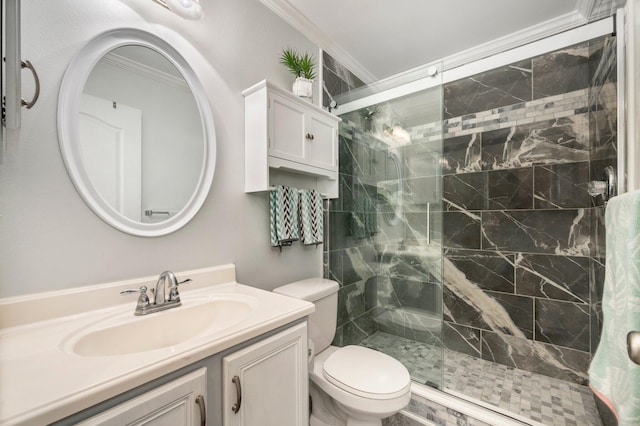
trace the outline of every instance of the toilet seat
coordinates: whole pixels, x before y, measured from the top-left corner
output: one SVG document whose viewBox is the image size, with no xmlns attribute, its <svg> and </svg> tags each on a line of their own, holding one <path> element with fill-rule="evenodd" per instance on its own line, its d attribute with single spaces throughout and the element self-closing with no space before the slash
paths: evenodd
<svg viewBox="0 0 640 426">
<path fill-rule="evenodd" d="M 368 399 L 383 400 L 397 398 L 406 394 L 411 384 L 410 376 L 406 368 L 397 360 L 387 355 L 369 348 L 357 346 L 346 346 L 335 351 L 325 361 L 323 367 L 323 375 L 325 379 L 337 387 L 347 392 Z"/>
</svg>

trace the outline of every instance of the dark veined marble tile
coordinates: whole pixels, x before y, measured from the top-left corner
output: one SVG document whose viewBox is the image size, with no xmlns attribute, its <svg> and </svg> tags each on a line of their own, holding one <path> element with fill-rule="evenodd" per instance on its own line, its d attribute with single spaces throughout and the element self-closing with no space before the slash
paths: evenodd
<svg viewBox="0 0 640 426">
<path fill-rule="evenodd" d="M 597 303 L 602 301 L 602 299 L 604 288 L 605 272 L 606 272 L 604 260 L 596 258 L 590 258 L 590 269 L 591 267 L 590 276 L 591 281 L 590 283 L 591 295 L 591 299 L 592 303 Z"/>
<path fill-rule="evenodd" d="M 480 215 L 469 212 L 442 212 L 443 224 L 444 243 L 445 247 L 451 247 L 475 249 L 481 248 L 480 234 L 481 230 Z"/>
<path fill-rule="evenodd" d="M 325 278 L 331 279 L 337 281 L 342 287 L 343 283 L 343 249 L 339 250 L 332 250 L 326 253 L 327 259 L 327 273 Z"/>
<path fill-rule="evenodd" d="M 440 171 L 443 145 L 443 140 L 436 140 L 432 141 L 428 141 L 415 143 L 413 142 L 405 147 L 403 151 L 403 176 L 406 178 L 441 175 Z"/>
<path fill-rule="evenodd" d="M 444 255 L 448 261 L 444 263 L 444 268 L 454 268 L 465 276 L 467 280 L 481 288 L 487 290 L 491 290 L 509 293 L 514 293 L 514 255 L 486 251 L 466 250 L 446 248 L 444 252 Z M 445 275 L 449 275 L 449 271 L 445 271 Z"/>
<path fill-rule="evenodd" d="M 516 292 L 519 294 L 551 299 L 582 303 L 589 303 L 589 258 L 581 257 L 546 255 L 520 254 L 516 258 L 516 281 L 517 285 Z"/>
<path fill-rule="evenodd" d="M 482 358 L 491 361 L 528 371 L 534 372 L 584 385 L 588 383 L 587 371 L 591 358 L 590 353 L 556 346 L 513 336 L 482 331 Z"/>
<path fill-rule="evenodd" d="M 443 197 L 447 210 L 453 211 L 462 210 L 483 210 L 487 208 L 487 176 L 486 172 L 479 172 L 477 173 L 469 173 L 446 175 L 442 177 L 443 181 Z"/>
<path fill-rule="evenodd" d="M 600 94 L 605 99 L 598 99 L 598 103 L 591 108 L 589 124 L 591 145 L 591 159 L 615 159 L 617 156 L 617 103 L 613 103 L 618 100 L 616 94 L 617 87 L 613 84 L 608 84 L 600 89 Z"/>
<path fill-rule="evenodd" d="M 488 209 L 492 210 L 515 209 L 529 209 L 533 208 L 533 170 L 530 168 L 520 168 L 522 169 L 488 171 Z"/>
<path fill-rule="evenodd" d="M 349 321 L 343 325 L 337 327 L 335 336 L 332 345 L 341 347 L 349 345 L 358 345 L 369 336 L 357 323 L 353 321 Z"/>
<path fill-rule="evenodd" d="M 442 192 L 441 179 L 439 176 L 431 176 L 427 177 L 422 177 L 403 179 L 403 199 L 404 203 L 403 210 L 406 212 L 426 212 L 429 204 L 439 203 Z"/>
<path fill-rule="evenodd" d="M 493 331 L 509 334 L 516 335 L 515 331 L 513 328 L 514 324 L 528 339 L 533 339 L 533 310 L 534 302 L 533 298 L 529 297 L 487 291 L 487 295 L 496 300 L 503 309 L 509 318 L 507 324 L 503 324 L 496 318 L 493 323 Z M 498 313 L 493 310 L 490 312 L 486 312 L 485 315 L 492 315 L 501 316 L 500 320 L 504 322 L 503 313 Z"/>
<path fill-rule="evenodd" d="M 365 245 L 358 247 L 352 247 L 343 251 L 342 262 L 342 283 L 344 286 L 358 282 L 363 282 L 376 275 L 377 263 L 377 259 L 375 251 L 373 247 L 369 245 Z"/>
<path fill-rule="evenodd" d="M 592 204 L 592 199 L 587 190 L 588 183 L 590 179 L 589 162 L 582 162 L 557 165 L 537 166 L 534 171 L 535 175 L 534 187 L 535 195 L 535 209 L 541 209 L 568 208 L 589 208 Z"/>
<path fill-rule="evenodd" d="M 342 135 L 339 135 L 338 153 L 339 157 L 339 172 L 345 174 L 349 175 L 353 175 L 354 171 L 354 160 L 355 162 L 354 144 L 353 140 L 347 138 Z"/>
<path fill-rule="evenodd" d="M 531 100 L 531 60 L 527 59 L 507 66 L 494 69 L 466 78 L 449 83 L 444 85 L 444 119 L 468 115 L 477 112 L 489 110 L 525 101 Z"/>
<path fill-rule="evenodd" d="M 541 299 L 536 299 L 535 322 L 535 340 L 556 345 L 584 351 L 590 351 L 590 312 L 589 305 Z"/>
<path fill-rule="evenodd" d="M 340 326 L 345 324 L 349 321 L 354 321 L 363 315 L 367 310 L 365 294 L 366 282 L 360 282 L 340 287 L 338 294 L 338 306 L 337 325 Z"/>
<path fill-rule="evenodd" d="M 351 212 L 332 212 L 329 217 L 329 227 L 330 231 L 329 240 L 329 244 L 333 251 L 348 247 L 347 230 L 347 226 Z"/>
<path fill-rule="evenodd" d="M 589 44 L 586 42 L 539 56 L 532 59 L 533 81 L 533 98 L 537 99 L 569 92 L 589 87 L 590 78 L 589 67 Z"/>
<path fill-rule="evenodd" d="M 392 277 L 391 280 L 394 290 L 398 298 L 401 307 L 408 308 L 415 308 L 424 311 L 429 312 L 434 316 L 438 316 L 441 309 L 441 288 L 438 284 Z"/>
<path fill-rule="evenodd" d="M 442 175 L 456 173 L 461 173 L 479 171 L 481 170 L 481 134 L 473 134 L 471 135 L 448 138 L 443 141 L 442 156 Z"/>
<path fill-rule="evenodd" d="M 390 276 L 398 279 L 402 279 L 420 282 L 439 283 L 441 275 L 440 270 L 441 259 L 439 254 L 434 255 L 433 251 L 421 250 L 400 250 L 393 251 L 381 257 L 381 271 L 384 267 L 385 272 Z"/>
<path fill-rule="evenodd" d="M 386 309 L 401 307 L 400 302 L 395 292 L 391 279 L 388 275 L 378 275 L 375 280 L 369 283 L 366 288 L 367 293 L 366 298 L 368 304 L 375 304 L 376 307 Z"/>
<path fill-rule="evenodd" d="M 591 236 L 591 209 L 567 209 L 561 210 L 503 211 L 492 211 L 482 212 L 482 249 L 489 250 L 507 251 L 580 256 L 588 256 L 590 252 Z"/>
<path fill-rule="evenodd" d="M 604 204 L 591 209 L 591 223 L 592 233 L 591 256 L 601 260 L 603 263 L 606 256 L 606 234 L 605 211 Z"/>
<path fill-rule="evenodd" d="M 343 85 L 348 89 L 354 89 L 365 85 L 363 82 L 343 65 L 326 52 L 323 52 L 323 66 L 324 70 L 323 77 L 325 83 L 330 90 L 329 91 L 334 97 L 345 92 L 344 88 L 340 87 Z M 340 88 L 343 90 L 336 90 Z M 328 103 L 323 105 L 329 105 Z"/>
<path fill-rule="evenodd" d="M 456 291 L 449 283 L 445 283 L 443 290 L 443 314 L 444 320 L 453 323 L 486 330 L 491 330 L 490 326 L 483 320 L 483 313 L 474 305 L 473 301 Z"/>
<path fill-rule="evenodd" d="M 430 232 L 433 239 L 434 234 L 432 228 L 433 225 L 427 227 L 427 221 L 431 220 L 431 217 L 427 216 L 426 212 L 411 212 L 405 214 L 406 221 L 404 233 L 407 242 L 411 242 L 422 245 L 427 245 L 427 233 Z"/>
<path fill-rule="evenodd" d="M 550 120 L 545 120 L 529 124 L 517 125 L 510 128 L 489 131 L 482 134 L 482 169 L 489 170 L 508 169 L 541 165 L 588 161 L 589 157 L 589 136 L 588 113 Z"/>
<path fill-rule="evenodd" d="M 443 343 L 445 348 L 473 356 L 480 357 L 481 355 L 481 349 L 480 330 L 448 322 L 443 322 Z"/>
</svg>

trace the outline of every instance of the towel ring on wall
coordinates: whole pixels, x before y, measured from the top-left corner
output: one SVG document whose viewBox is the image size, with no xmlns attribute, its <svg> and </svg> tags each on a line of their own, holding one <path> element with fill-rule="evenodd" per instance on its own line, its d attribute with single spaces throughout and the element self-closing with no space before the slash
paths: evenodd
<svg viewBox="0 0 640 426">
<path fill-rule="evenodd" d="M 31 101 L 27 101 L 23 98 L 21 98 L 21 105 L 27 108 L 27 109 L 31 109 L 36 103 L 39 97 L 40 91 L 40 81 L 37 73 L 34 67 L 30 61 L 26 60 L 27 61 L 21 61 L 21 68 L 24 69 L 26 68 L 30 70 L 33 76 L 35 85 L 35 89 L 33 97 Z"/>
<path fill-rule="evenodd" d="M 588 183 L 588 191 L 591 196 L 594 197 L 601 195 L 605 204 L 613 197 L 617 195 L 617 177 L 615 169 L 610 166 L 608 166 L 603 169 L 602 178 L 600 181 L 592 181 Z"/>
</svg>

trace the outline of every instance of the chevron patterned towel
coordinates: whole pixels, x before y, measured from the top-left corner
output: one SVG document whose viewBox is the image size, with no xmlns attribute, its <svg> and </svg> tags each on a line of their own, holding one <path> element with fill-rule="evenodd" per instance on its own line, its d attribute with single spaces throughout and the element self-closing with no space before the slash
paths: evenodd
<svg viewBox="0 0 640 426">
<path fill-rule="evenodd" d="M 322 244 L 323 240 L 323 204 L 321 194 L 316 190 L 300 190 L 300 210 L 301 240 L 303 244 L 307 245 Z"/>
<path fill-rule="evenodd" d="M 270 224 L 271 246 L 276 247 L 289 246 L 294 241 L 299 240 L 298 215 L 299 196 L 297 189 L 291 187 L 277 186 L 270 193 Z"/>
</svg>

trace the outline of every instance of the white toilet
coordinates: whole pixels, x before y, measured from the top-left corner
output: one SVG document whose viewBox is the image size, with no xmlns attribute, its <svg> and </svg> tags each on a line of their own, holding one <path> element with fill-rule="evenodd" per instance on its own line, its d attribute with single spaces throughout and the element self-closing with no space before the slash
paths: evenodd
<svg viewBox="0 0 640 426">
<path fill-rule="evenodd" d="M 338 282 L 320 278 L 311 278 L 276 288 L 274 292 L 315 303 L 315 311 L 309 318 L 309 332 L 310 348 L 316 351 L 315 356 L 311 355 L 309 367 L 310 383 L 310 391 L 312 402 L 310 426 L 381 426 L 381 420 L 397 412 L 409 403 L 411 396 L 410 390 L 411 380 L 408 371 L 400 362 L 389 356 L 371 349 L 357 346 L 348 346 L 341 348 L 330 345 L 336 332 Z"/>
</svg>

